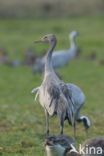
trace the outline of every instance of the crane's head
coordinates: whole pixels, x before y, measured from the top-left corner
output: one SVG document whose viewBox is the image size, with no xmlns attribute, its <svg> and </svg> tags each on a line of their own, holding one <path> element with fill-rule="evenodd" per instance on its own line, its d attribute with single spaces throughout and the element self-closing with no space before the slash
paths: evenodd
<svg viewBox="0 0 104 156">
<path fill-rule="evenodd" d="M 81 116 L 80 118 L 83 122 L 84 126 L 86 130 L 90 128 L 91 124 L 91 123 L 88 117 L 86 116 Z"/>
<path fill-rule="evenodd" d="M 73 152 L 77 153 L 76 149 L 73 144 L 75 144 L 75 140 L 73 138 L 65 136 L 66 135 L 61 135 L 57 136 L 48 136 L 45 140 L 45 145 L 46 155 L 49 156 L 67 156 L 67 152 L 68 154 Z"/>
<path fill-rule="evenodd" d="M 56 37 L 56 36 L 52 34 L 49 34 L 44 36 L 39 40 L 34 42 L 37 43 L 50 43 L 48 44 L 56 43 L 57 42 Z"/>
<path fill-rule="evenodd" d="M 72 31 L 69 35 L 70 38 L 74 38 L 78 36 L 80 34 L 76 31 Z"/>
</svg>

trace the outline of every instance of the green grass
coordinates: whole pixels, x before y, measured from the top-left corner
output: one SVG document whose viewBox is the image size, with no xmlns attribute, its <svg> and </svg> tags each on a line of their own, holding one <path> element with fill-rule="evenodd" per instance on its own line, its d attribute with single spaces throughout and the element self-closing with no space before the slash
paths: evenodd
<svg viewBox="0 0 104 156">
<path fill-rule="evenodd" d="M 58 43 L 56 49 L 65 49 L 69 47 L 68 33 L 72 30 L 77 30 L 81 33 L 78 39 L 79 48 L 80 46 L 82 49 L 82 56 L 78 59 L 73 60 L 70 64 L 63 68 L 59 70 L 65 82 L 71 82 L 76 84 L 82 88 L 85 93 L 86 97 L 86 104 L 82 110 L 82 114 L 88 115 L 91 120 L 92 124 L 91 128 L 89 131 L 89 138 L 95 136 L 104 135 L 104 103 L 103 105 L 104 97 L 103 93 L 104 91 L 104 65 L 99 65 L 99 60 L 104 59 L 104 22 L 103 17 L 93 17 L 87 18 L 80 18 L 44 20 L 0 20 L 0 47 L 4 47 L 9 53 L 11 59 L 15 59 L 17 58 L 22 60 L 24 51 L 29 48 L 33 49 L 37 54 L 42 52 L 49 47 L 45 45 L 34 45 L 33 41 L 48 33 L 52 33 L 56 34 L 58 39 Z M 41 84 L 42 78 L 39 74 L 33 75 L 31 69 L 23 66 L 15 68 L 10 67 L 6 66 L 0 65 L 0 155 L 7 156 L 33 156 L 35 155 L 40 156 L 44 156 L 44 150 L 43 145 L 45 129 L 44 123 L 45 121 L 44 116 L 44 112 L 42 108 L 38 102 L 34 102 L 34 96 L 30 94 L 32 88 Z M 86 138 L 82 124 L 77 126 L 77 142 L 83 142 Z M 51 134 L 59 134 L 58 120 L 54 117 L 51 121 Z M 86 57 L 93 51 L 95 51 L 97 55 L 97 59 L 94 61 L 87 60 Z M 73 136 L 73 129 L 66 124 L 65 125 L 65 134 Z"/>
</svg>

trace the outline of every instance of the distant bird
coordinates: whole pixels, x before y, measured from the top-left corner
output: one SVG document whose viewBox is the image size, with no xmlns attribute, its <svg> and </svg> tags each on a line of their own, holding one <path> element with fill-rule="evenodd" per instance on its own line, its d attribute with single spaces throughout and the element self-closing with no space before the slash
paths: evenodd
<svg viewBox="0 0 104 156">
<path fill-rule="evenodd" d="M 25 65 L 32 66 L 36 60 L 37 57 L 31 49 L 27 49 L 24 55 L 23 65 L 24 64 Z"/>
<path fill-rule="evenodd" d="M 4 48 L 0 48 L 0 64 L 8 64 L 9 63 L 9 59 L 8 54 Z"/>
<path fill-rule="evenodd" d="M 4 48 L 0 48 L 0 64 L 6 65 L 12 67 L 16 67 L 22 64 L 21 63 L 19 60 L 12 60 L 14 61 L 10 60 L 9 56 L 7 52 Z"/>
<path fill-rule="evenodd" d="M 54 51 L 53 55 L 52 56 L 52 63 L 54 68 L 57 68 L 62 67 L 70 62 L 70 60 L 71 60 L 77 56 L 79 55 L 79 50 L 76 43 L 76 37 L 77 37 L 79 33 L 75 31 L 73 31 L 69 34 L 70 44 L 70 48 L 66 50 L 64 50 Z M 37 59 L 33 67 L 33 71 L 34 73 L 36 72 L 40 72 L 44 71 L 45 60 L 45 56 L 41 58 L 39 58 Z"/>
<path fill-rule="evenodd" d="M 88 60 L 93 61 L 97 59 L 97 55 L 95 51 L 93 51 L 85 58 Z"/>
<path fill-rule="evenodd" d="M 104 59 L 102 59 L 98 61 L 99 65 L 104 65 Z"/>
<path fill-rule="evenodd" d="M 52 137 L 47 137 L 45 140 L 45 146 L 46 156 L 104 156 L 104 136 L 100 137 L 97 137 L 86 140 L 83 144 L 80 144 L 81 147 L 79 147 L 78 151 L 75 146 L 75 142 L 70 138 L 65 136 L 52 136 L 54 137 L 50 136 Z"/>
<path fill-rule="evenodd" d="M 56 42 L 56 38 L 54 35 L 50 34 L 45 36 L 39 41 L 36 42 L 42 42 L 49 43 L 50 45 L 50 47 L 46 55 L 45 66 L 44 78 L 42 83 L 41 86 L 38 87 L 33 89 L 32 92 L 32 93 L 36 93 L 36 99 L 39 94 L 39 101 L 43 108 L 44 108 L 46 117 L 46 134 L 49 134 L 49 115 L 52 116 L 56 114 L 59 117 L 60 121 L 60 134 L 63 134 L 64 120 L 66 120 L 67 119 L 70 125 L 71 124 L 74 128 L 74 135 L 75 133 L 76 121 L 83 121 L 86 130 L 87 129 L 90 127 L 90 122 L 87 116 L 80 116 L 80 110 L 82 107 L 85 101 L 85 97 L 83 93 L 80 88 L 73 84 L 66 84 L 61 80 L 59 78 L 54 71 L 52 64 L 52 59 L 51 61 L 53 49 L 55 48 Z"/>
</svg>

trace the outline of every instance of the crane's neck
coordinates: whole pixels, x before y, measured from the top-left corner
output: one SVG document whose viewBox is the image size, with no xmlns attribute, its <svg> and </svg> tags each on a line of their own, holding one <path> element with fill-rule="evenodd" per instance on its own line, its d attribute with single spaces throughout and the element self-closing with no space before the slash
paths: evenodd
<svg viewBox="0 0 104 156">
<path fill-rule="evenodd" d="M 70 37 L 70 47 L 72 48 L 76 48 L 77 46 L 75 37 Z"/>
<path fill-rule="evenodd" d="M 70 47 L 68 51 L 68 58 L 71 59 L 72 59 L 76 56 L 77 50 L 76 38 L 71 36 L 70 37 Z"/>
<path fill-rule="evenodd" d="M 45 73 L 51 72 L 55 72 L 54 71 L 52 63 L 52 53 L 56 45 L 56 41 L 55 41 L 53 42 L 52 42 L 50 47 L 46 55 L 45 66 Z"/>
</svg>

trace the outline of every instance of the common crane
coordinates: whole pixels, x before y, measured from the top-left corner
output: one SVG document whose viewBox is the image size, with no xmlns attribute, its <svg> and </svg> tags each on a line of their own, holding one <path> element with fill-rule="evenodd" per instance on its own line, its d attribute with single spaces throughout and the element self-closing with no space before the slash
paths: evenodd
<svg viewBox="0 0 104 156">
<path fill-rule="evenodd" d="M 73 116 L 73 112 L 72 101 L 71 102 L 69 91 L 67 97 L 64 94 L 65 90 L 67 93 L 67 90 L 64 85 L 64 81 L 63 83 L 58 77 L 54 71 L 52 64 L 51 58 L 52 56 L 53 49 L 55 48 L 56 44 L 56 39 L 55 35 L 49 34 L 50 35 L 46 35 L 39 41 L 36 42 L 42 42 L 49 43 L 50 45 L 50 47 L 46 55 L 45 66 L 44 76 L 43 81 L 40 87 L 37 88 L 39 96 L 39 101 L 40 103 L 43 107 L 45 111 L 46 119 L 46 134 L 49 134 L 49 120 L 48 122 L 49 115 L 52 116 L 56 114 L 57 114 L 58 118 L 59 116 L 60 122 L 60 131 L 61 135 L 63 133 L 64 121 L 66 117 L 67 116 L 65 115 L 70 116 L 71 121 L 72 125 L 74 121 L 72 121 Z"/>
<path fill-rule="evenodd" d="M 83 93 L 80 88 L 73 84 L 66 84 L 61 80 L 59 78 L 54 71 L 51 60 L 53 49 L 55 48 L 56 42 L 56 38 L 54 35 L 51 34 L 47 35 L 46 35 L 39 41 L 36 42 L 43 42 L 48 43 L 50 44 L 50 48 L 47 53 L 46 56 L 45 67 L 44 78 L 42 84 L 38 87 L 33 89 L 32 92 L 33 93 L 37 92 L 36 97 L 39 95 L 39 101 L 43 108 L 44 108 L 46 117 L 46 132 L 48 135 L 49 131 L 49 120 L 48 122 L 49 115 L 52 116 L 56 114 L 59 117 L 60 121 L 60 133 L 63 134 L 64 120 L 66 120 L 67 119 L 70 125 L 71 124 L 74 128 L 74 135 L 75 133 L 76 121 L 83 121 L 85 127 L 87 130 L 90 126 L 90 122 L 89 119 L 85 116 L 80 116 L 80 110 L 84 103 L 85 99 L 85 97 Z"/>
<path fill-rule="evenodd" d="M 54 51 L 53 55 L 52 56 L 52 63 L 54 68 L 56 68 L 63 67 L 64 65 L 69 63 L 70 61 L 71 60 L 76 56 L 79 54 L 79 50 L 77 46 L 76 40 L 76 36 L 77 37 L 79 33 L 77 31 L 73 31 L 69 34 L 70 44 L 70 48 L 66 50 L 62 50 Z M 36 62 L 33 67 L 33 72 L 39 72 L 44 71 L 45 60 L 45 56 L 41 58 L 38 58 L 36 61 Z"/>
<path fill-rule="evenodd" d="M 71 138 L 66 136 L 51 136 L 46 138 L 44 144 L 45 146 L 46 156 L 104 156 L 104 136 L 103 136 L 92 138 L 89 139 L 84 141 L 85 142 L 79 145 L 79 149 L 77 150 L 75 146 L 75 141 L 71 139 L 73 138 Z"/>
<path fill-rule="evenodd" d="M 73 149 L 74 148 L 74 151 L 78 152 L 77 151 L 75 147 L 74 147 L 75 145 L 75 140 L 71 137 L 69 137 L 65 135 L 60 135 L 56 136 L 49 136 L 45 138 L 44 144 L 46 155 L 47 156 L 64 156 L 66 153 L 68 148 L 68 152 L 70 147 L 71 152 Z"/>
</svg>

